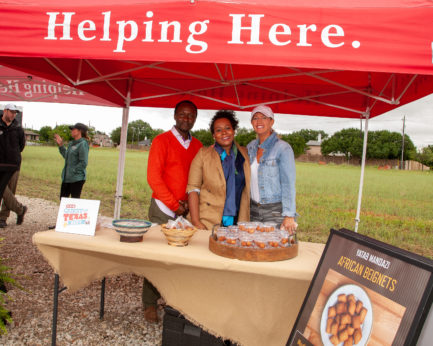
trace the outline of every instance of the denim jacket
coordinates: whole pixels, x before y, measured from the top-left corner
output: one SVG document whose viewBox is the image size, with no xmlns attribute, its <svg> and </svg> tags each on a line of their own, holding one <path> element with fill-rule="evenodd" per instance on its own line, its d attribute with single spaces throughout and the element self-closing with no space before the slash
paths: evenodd
<svg viewBox="0 0 433 346">
<path fill-rule="evenodd" d="M 274 131 L 260 146 L 264 151 L 259 163 L 258 172 L 258 179 L 260 199 L 260 203 L 264 204 L 282 202 L 283 216 L 295 217 L 299 215 L 296 212 L 296 195 L 295 184 L 296 176 L 294 154 L 290 145 L 286 142 L 278 138 Z M 247 147 L 250 161 L 256 160 L 257 152 L 259 145 L 259 140 L 257 139 L 249 143 Z"/>
</svg>

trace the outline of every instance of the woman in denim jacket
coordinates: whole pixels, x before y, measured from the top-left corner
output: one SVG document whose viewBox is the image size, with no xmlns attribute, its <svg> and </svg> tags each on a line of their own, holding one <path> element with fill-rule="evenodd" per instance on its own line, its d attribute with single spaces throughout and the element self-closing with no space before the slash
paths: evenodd
<svg viewBox="0 0 433 346">
<path fill-rule="evenodd" d="M 296 213 L 295 188 L 295 181 L 296 177 L 294 155 L 292 148 L 288 143 L 278 138 L 272 127 L 274 123 L 274 114 L 270 107 L 264 105 L 260 105 L 253 109 L 251 116 L 251 122 L 258 138 L 249 143 L 247 147 L 251 165 L 251 205 L 250 212 L 252 221 L 259 221 L 263 222 L 270 221 L 281 223 L 281 227 L 291 232 L 295 231 L 297 225 L 295 219 L 298 214 Z"/>
</svg>

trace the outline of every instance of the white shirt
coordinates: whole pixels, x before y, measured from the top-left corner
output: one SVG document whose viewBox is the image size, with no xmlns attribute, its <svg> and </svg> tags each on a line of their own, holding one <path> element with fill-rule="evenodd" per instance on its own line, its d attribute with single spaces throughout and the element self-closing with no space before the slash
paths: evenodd
<svg viewBox="0 0 433 346">
<path fill-rule="evenodd" d="M 191 134 L 188 135 L 188 139 L 185 140 L 182 136 L 178 131 L 174 125 L 171 130 L 171 131 L 173 134 L 177 139 L 182 146 L 186 149 L 188 149 L 190 145 L 192 138 Z"/>
<path fill-rule="evenodd" d="M 258 164 L 256 157 L 251 164 L 250 167 L 251 170 L 250 185 L 251 198 L 254 202 L 259 203 L 260 201 L 260 197 L 258 181 L 258 174 L 259 162 Z"/>
<path fill-rule="evenodd" d="M 185 140 L 175 127 L 174 125 L 171 130 L 171 131 L 176 138 L 182 146 L 186 149 L 188 149 L 191 143 L 192 138 L 190 134 L 187 140 Z M 176 214 L 161 201 L 157 199 L 155 199 L 155 201 L 161 211 L 167 215 L 173 218 L 175 218 Z"/>
</svg>

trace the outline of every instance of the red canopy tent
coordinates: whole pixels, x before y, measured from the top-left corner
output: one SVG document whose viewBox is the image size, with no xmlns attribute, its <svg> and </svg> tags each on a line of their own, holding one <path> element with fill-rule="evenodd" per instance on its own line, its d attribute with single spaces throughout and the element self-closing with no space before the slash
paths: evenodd
<svg viewBox="0 0 433 346">
<path fill-rule="evenodd" d="M 427 0 L 332 1 L 324 4 L 316 0 L 298 1 L 273 0 L 256 3 L 249 1 L 148 1 L 144 2 L 78 1 L 73 5 L 55 4 L 51 1 L 24 0 L 19 2 L 5 0 L 0 5 L 3 14 L 0 41 L 1 63 L 48 79 L 75 86 L 124 107 L 130 89 L 130 105 L 169 107 L 185 93 L 194 98 L 200 108 L 214 109 L 223 106 L 238 109 L 248 109 L 260 102 L 271 102 L 278 113 L 309 114 L 357 118 L 368 111 L 372 117 L 433 92 L 432 79 L 432 51 L 433 29 L 431 25 L 432 3 Z"/>
<path fill-rule="evenodd" d="M 433 27 L 431 23 L 433 4 L 430 0 L 336 0 L 323 3 L 317 0 L 272 0 L 256 2 L 250 0 L 186 1 L 162 0 L 140 1 L 75 1 L 73 5 L 44 0 L 5 0 L 0 3 L 2 18 L 0 29 L 0 64 L 24 71 L 28 74 L 73 86 L 124 108 L 122 142 L 122 148 L 119 159 L 119 181 L 117 186 L 115 215 L 119 216 L 122 190 L 124 150 L 129 106 L 172 107 L 179 99 L 188 98 L 204 109 L 227 108 L 247 110 L 260 103 L 270 104 L 276 113 L 286 113 L 369 119 L 399 106 L 433 93 Z"/>
<path fill-rule="evenodd" d="M 116 199 L 115 218 L 120 215 L 126 130 L 129 106 L 172 107 L 179 99 L 189 98 L 203 109 L 228 108 L 247 111 L 259 103 L 271 104 L 275 112 L 365 119 L 364 155 L 366 147 L 368 119 L 427 95 L 433 93 L 433 4 L 431 0 L 261 0 L 151 0 L 147 1 L 77 0 L 70 4 L 47 0 L 1 0 L 0 64 L 85 91 L 124 108 Z M 357 216 L 358 223 L 363 179 L 363 160 Z"/>
</svg>

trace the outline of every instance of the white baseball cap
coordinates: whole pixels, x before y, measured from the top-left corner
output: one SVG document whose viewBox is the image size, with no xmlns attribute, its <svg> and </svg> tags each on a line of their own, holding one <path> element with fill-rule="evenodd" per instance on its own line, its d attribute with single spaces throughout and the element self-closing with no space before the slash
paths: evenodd
<svg viewBox="0 0 433 346">
<path fill-rule="evenodd" d="M 251 114 L 251 118 L 257 113 L 261 113 L 267 117 L 273 119 L 274 119 L 274 114 L 271 108 L 265 105 L 259 105 L 253 109 Z"/>
<path fill-rule="evenodd" d="M 12 104 L 8 104 L 4 106 L 4 110 L 17 111 L 19 111 L 18 107 L 16 105 Z"/>
</svg>

